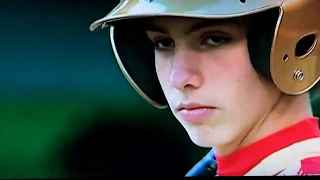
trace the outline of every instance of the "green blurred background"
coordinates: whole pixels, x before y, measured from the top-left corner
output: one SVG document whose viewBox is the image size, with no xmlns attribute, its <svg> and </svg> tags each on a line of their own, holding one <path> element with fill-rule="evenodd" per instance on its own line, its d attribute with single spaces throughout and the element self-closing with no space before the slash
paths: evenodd
<svg viewBox="0 0 320 180">
<path fill-rule="evenodd" d="M 91 33 L 88 28 L 93 21 L 103 16 L 117 4 L 118 0 L 15 0 L 2 0 L 0 4 L 0 16 L 1 20 L 0 37 L 0 68 L 0 178 L 43 178 L 99 176 L 125 174 L 140 175 L 145 174 L 172 175 L 183 176 L 208 150 L 194 145 L 182 127 L 173 117 L 169 110 L 157 110 L 148 104 L 137 95 L 119 71 L 110 48 L 107 31 L 95 33 Z M 315 109 L 315 113 L 319 115 L 319 110 Z M 316 103 L 313 107 L 320 107 Z"/>
<path fill-rule="evenodd" d="M 207 149 L 200 148 L 191 143 L 188 136 L 180 124 L 176 121 L 168 110 L 158 110 L 152 107 L 139 97 L 127 82 L 117 67 L 109 44 L 108 31 L 95 33 L 89 32 L 89 25 L 95 20 L 103 16 L 117 4 L 118 0 L 16 0 L 1 0 L 0 7 L 1 28 L 0 45 L 0 124 L 0 178 L 33 178 L 95 176 L 125 174 L 169 174 L 182 176 L 203 156 Z"/>
</svg>

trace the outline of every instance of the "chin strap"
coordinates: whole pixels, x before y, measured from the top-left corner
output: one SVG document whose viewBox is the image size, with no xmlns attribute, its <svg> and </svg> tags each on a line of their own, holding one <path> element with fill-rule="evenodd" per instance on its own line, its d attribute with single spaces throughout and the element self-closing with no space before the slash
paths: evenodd
<svg viewBox="0 0 320 180">
<path fill-rule="evenodd" d="M 217 166 L 216 160 L 214 155 L 214 151 L 212 150 L 210 150 L 198 163 L 194 166 L 193 167 L 186 175 L 186 177 L 201 176 L 207 176 L 212 177 L 216 176 Z"/>
</svg>

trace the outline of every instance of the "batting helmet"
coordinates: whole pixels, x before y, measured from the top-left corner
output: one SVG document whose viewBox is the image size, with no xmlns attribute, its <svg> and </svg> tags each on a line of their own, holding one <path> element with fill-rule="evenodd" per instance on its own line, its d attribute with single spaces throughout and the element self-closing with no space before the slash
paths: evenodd
<svg viewBox="0 0 320 180">
<path fill-rule="evenodd" d="M 319 44 L 320 22 L 320 0 L 121 0 L 118 6 L 113 9 L 109 14 L 91 24 L 90 29 L 92 31 L 101 28 L 110 27 L 110 35 L 111 43 L 118 65 L 129 82 L 134 88 L 143 98 L 156 107 L 163 108 L 167 106 L 167 102 L 161 88 L 156 74 L 154 62 L 154 51 L 153 46 L 143 30 L 143 19 L 160 16 L 185 17 L 196 18 L 219 19 L 249 17 L 252 21 L 250 27 L 248 35 L 248 45 L 251 61 L 256 70 L 267 78 L 269 77 L 282 92 L 292 95 L 298 95 L 307 92 L 319 81 L 320 71 L 320 48 Z"/>
</svg>

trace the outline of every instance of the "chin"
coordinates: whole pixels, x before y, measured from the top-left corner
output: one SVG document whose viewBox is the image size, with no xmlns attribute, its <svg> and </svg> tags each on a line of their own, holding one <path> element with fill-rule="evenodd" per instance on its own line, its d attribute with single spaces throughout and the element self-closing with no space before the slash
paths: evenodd
<svg viewBox="0 0 320 180">
<path fill-rule="evenodd" d="M 222 147 L 230 143 L 233 139 L 230 133 L 217 133 L 220 131 L 202 127 L 193 127 L 188 129 L 187 128 L 187 132 L 189 136 L 189 137 L 194 144 L 200 147 L 209 148 Z"/>
<path fill-rule="evenodd" d="M 187 132 L 191 141 L 196 145 L 200 147 L 209 148 L 211 148 L 215 146 L 214 139 L 210 132 L 206 131 L 201 128 L 192 128 L 192 130 L 187 130 Z"/>
<path fill-rule="evenodd" d="M 207 142 L 200 139 L 196 139 L 192 137 L 190 137 L 191 141 L 196 145 L 203 148 L 212 148 L 215 147 L 211 144 Z"/>
</svg>

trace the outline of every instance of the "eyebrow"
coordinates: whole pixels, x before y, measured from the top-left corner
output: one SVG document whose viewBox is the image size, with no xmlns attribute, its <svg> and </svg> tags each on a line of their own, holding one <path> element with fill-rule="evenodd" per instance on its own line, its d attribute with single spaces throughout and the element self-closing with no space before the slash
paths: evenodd
<svg viewBox="0 0 320 180">
<path fill-rule="evenodd" d="M 189 28 L 185 33 L 187 35 L 195 31 L 209 27 L 214 26 L 224 25 L 227 24 L 235 24 L 237 21 L 233 19 L 221 19 L 217 20 L 203 20 L 196 23 Z M 148 31 L 158 32 L 161 33 L 165 34 L 167 33 L 166 30 L 151 23 L 147 23 L 145 26 L 145 30 Z"/>
</svg>

